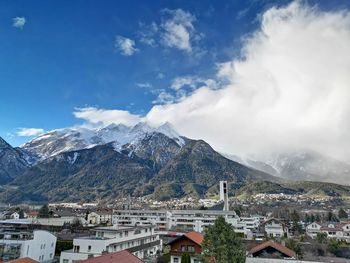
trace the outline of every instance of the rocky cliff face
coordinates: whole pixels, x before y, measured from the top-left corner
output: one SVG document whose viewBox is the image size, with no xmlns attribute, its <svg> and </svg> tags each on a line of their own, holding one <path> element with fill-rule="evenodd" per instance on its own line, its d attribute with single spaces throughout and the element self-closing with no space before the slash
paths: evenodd
<svg viewBox="0 0 350 263">
<path fill-rule="evenodd" d="M 4 140 L 0 136 L 0 184 L 4 184 L 10 182 L 15 178 L 23 173 L 29 166 L 28 162 L 26 160 L 26 154 L 21 151 L 12 147 Z"/>
</svg>

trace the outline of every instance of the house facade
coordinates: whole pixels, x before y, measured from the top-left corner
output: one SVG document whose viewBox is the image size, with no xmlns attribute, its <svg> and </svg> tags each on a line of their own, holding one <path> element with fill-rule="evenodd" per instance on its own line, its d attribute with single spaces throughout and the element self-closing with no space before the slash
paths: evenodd
<svg viewBox="0 0 350 263">
<path fill-rule="evenodd" d="M 181 263 L 181 258 L 185 253 L 189 255 L 190 257 L 191 263 L 200 263 L 199 256 L 202 252 L 202 249 L 203 235 L 197 232 L 191 232 L 177 238 L 169 243 L 168 244 L 170 247 L 170 263 Z"/>
<path fill-rule="evenodd" d="M 47 231 L 39 230 L 32 231 L 14 230 L 14 229 L 10 231 L 8 227 L 0 232 L 0 249 L 1 253 L 0 259 L 6 262 L 11 260 L 28 257 L 39 262 L 52 262 L 54 258 L 56 243 L 57 239 L 54 235 Z"/>
<path fill-rule="evenodd" d="M 140 259 L 155 256 L 158 250 L 161 250 L 162 244 L 158 234 L 155 234 L 154 227 L 150 226 L 137 227 L 117 226 L 115 225 L 111 227 L 99 227 L 94 229 L 95 235 L 77 238 L 73 239 L 73 249 L 64 251 L 61 252 L 60 261 L 62 263 L 72 263 L 77 260 L 84 260 L 93 257 L 100 256 L 105 253 L 111 253 L 121 251 L 126 249 L 131 252 Z"/>
<path fill-rule="evenodd" d="M 113 212 L 108 210 L 98 210 L 96 211 L 90 212 L 87 217 L 87 223 L 90 225 L 109 224 L 112 224 Z"/>
<path fill-rule="evenodd" d="M 350 222 L 332 222 L 320 223 L 314 222 L 306 226 L 306 234 L 312 238 L 316 238 L 318 233 L 325 233 L 327 234 L 327 238 L 334 239 L 341 241 L 346 241 L 344 242 L 350 243 Z"/>
<path fill-rule="evenodd" d="M 280 238 L 288 236 L 288 228 L 284 223 L 277 219 L 273 218 L 268 220 L 263 223 L 264 230 L 265 232 L 267 237 Z"/>
<path fill-rule="evenodd" d="M 223 216 L 226 220 L 226 221 L 234 226 L 238 224 L 239 218 L 234 211 L 208 210 L 115 210 L 113 217 L 113 224 L 119 224 L 129 226 L 134 226 L 136 225 L 141 226 L 154 225 L 157 230 L 175 230 L 185 232 L 195 231 L 202 233 L 208 226 L 213 224 L 218 216 Z"/>
</svg>

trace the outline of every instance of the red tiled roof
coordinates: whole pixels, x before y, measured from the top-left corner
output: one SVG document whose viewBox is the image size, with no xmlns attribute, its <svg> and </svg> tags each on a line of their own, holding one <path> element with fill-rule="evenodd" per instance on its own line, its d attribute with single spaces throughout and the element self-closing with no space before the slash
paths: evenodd
<svg viewBox="0 0 350 263">
<path fill-rule="evenodd" d="M 24 257 L 26 258 L 22 258 L 10 261 L 10 263 L 39 263 L 39 261 L 34 260 L 28 257 Z"/>
<path fill-rule="evenodd" d="M 201 245 L 203 241 L 204 237 L 203 235 L 197 232 L 190 232 L 184 235 L 191 240 L 199 245 Z"/>
<path fill-rule="evenodd" d="M 278 243 L 271 240 L 270 240 L 268 241 L 267 241 L 250 249 L 249 253 L 252 254 L 253 254 L 268 247 L 272 247 L 284 254 L 289 256 L 290 257 L 295 257 L 296 255 L 296 253 L 292 250 Z"/>
<path fill-rule="evenodd" d="M 77 261 L 80 263 L 143 263 L 143 261 L 138 258 L 128 251 L 127 250 L 123 250 L 115 253 L 111 253 L 96 257 L 90 258 L 85 260 Z"/>
</svg>

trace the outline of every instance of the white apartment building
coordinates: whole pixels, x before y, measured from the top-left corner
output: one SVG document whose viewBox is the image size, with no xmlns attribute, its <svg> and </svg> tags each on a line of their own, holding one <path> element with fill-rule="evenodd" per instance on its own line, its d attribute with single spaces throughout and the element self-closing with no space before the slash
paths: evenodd
<svg viewBox="0 0 350 263">
<path fill-rule="evenodd" d="M 239 218 L 234 211 L 208 210 L 168 210 L 170 211 L 162 210 L 115 210 L 113 216 L 113 223 L 129 226 L 144 226 L 151 225 L 155 226 L 156 230 L 174 230 L 188 232 L 194 231 L 199 232 L 203 232 L 206 227 L 213 224 L 218 216 L 223 216 L 227 222 L 232 224 L 234 226 L 238 224 Z"/>
<path fill-rule="evenodd" d="M 73 249 L 64 251 L 61 252 L 60 263 L 72 263 L 76 260 L 83 260 L 92 257 L 100 256 L 104 253 L 109 253 L 116 252 L 127 249 L 136 256 L 142 259 L 148 256 L 152 256 L 156 254 L 158 250 L 161 250 L 162 246 L 161 240 L 159 239 L 159 235 L 154 233 L 154 227 L 150 226 L 139 226 L 135 227 L 115 225 L 111 227 L 99 227 L 94 229 L 95 234 L 91 236 L 77 238 L 73 240 Z"/>
<path fill-rule="evenodd" d="M 312 238 L 316 238 L 317 234 L 320 233 L 325 233 L 327 234 L 327 238 L 331 238 L 345 241 L 350 244 L 350 222 L 336 222 L 320 223 L 314 222 L 306 226 L 306 234 Z"/>
<path fill-rule="evenodd" d="M 265 232 L 268 237 L 273 237 L 280 238 L 288 235 L 288 229 L 286 225 L 282 222 L 277 219 L 273 218 L 268 220 L 263 223 Z"/>
<path fill-rule="evenodd" d="M 265 217 L 258 216 L 256 215 L 257 216 L 247 217 L 240 217 L 238 222 L 237 222 L 235 226 L 234 224 L 235 232 L 240 233 L 242 233 L 243 237 L 249 239 L 253 239 L 253 237 L 259 237 L 263 235 L 260 232 L 260 227 L 261 223 L 265 221 Z"/>
<path fill-rule="evenodd" d="M 107 223 L 111 224 L 112 222 L 112 212 L 108 211 L 96 211 L 89 213 L 87 217 L 87 223 L 90 225 L 98 225 L 102 223 Z"/>
<path fill-rule="evenodd" d="M 6 227 L 0 230 L 0 259 L 6 262 L 10 260 L 27 257 L 40 262 L 52 262 L 54 258 L 56 243 L 57 238 L 52 234 L 47 231 L 38 230 L 30 231 L 17 230 Z"/>
</svg>

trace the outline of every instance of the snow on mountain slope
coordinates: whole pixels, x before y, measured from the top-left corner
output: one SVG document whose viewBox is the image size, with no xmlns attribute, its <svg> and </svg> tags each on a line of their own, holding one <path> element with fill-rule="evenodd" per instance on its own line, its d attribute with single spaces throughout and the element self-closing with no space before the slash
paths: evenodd
<svg viewBox="0 0 350 263">
<path fill-rule="evenodd" d="M 94 147 L 94 146 L 114 142 L 115 150 L 120 150 L 124 144 L 136 144 L 148 134 L 157 133 L 155 132 L 161 133 L 172 139 L 181 147 L 185 144 L 184 140 L 173 128 L 168 122 L 156 128 L 149 126 L 147 123 L 141 122 L 131 127 L 120 124 L 112 124 L 102 128 L 94 129 L 90 129 L 81 127 L 77 127 L 55 130 L 40 136 L 21 146 L 22 149 L 38 156 L 42 159 L 64 152 Z"/>
<path fill-rule="evenodd" d="M 228 154 L 224 154 L 225 157 L 243 164 L 249 167 L 289 180 L 300 180 L 315 181 L 328 182 L 349 185 L 350 171 L 350 164 L 339 161 L 332 158 L 313 151 L 304 150 L 281 153 L 276 153 L 276 154 L 258 158 L 256 157 L 244 158 Z"/>
</svg>

